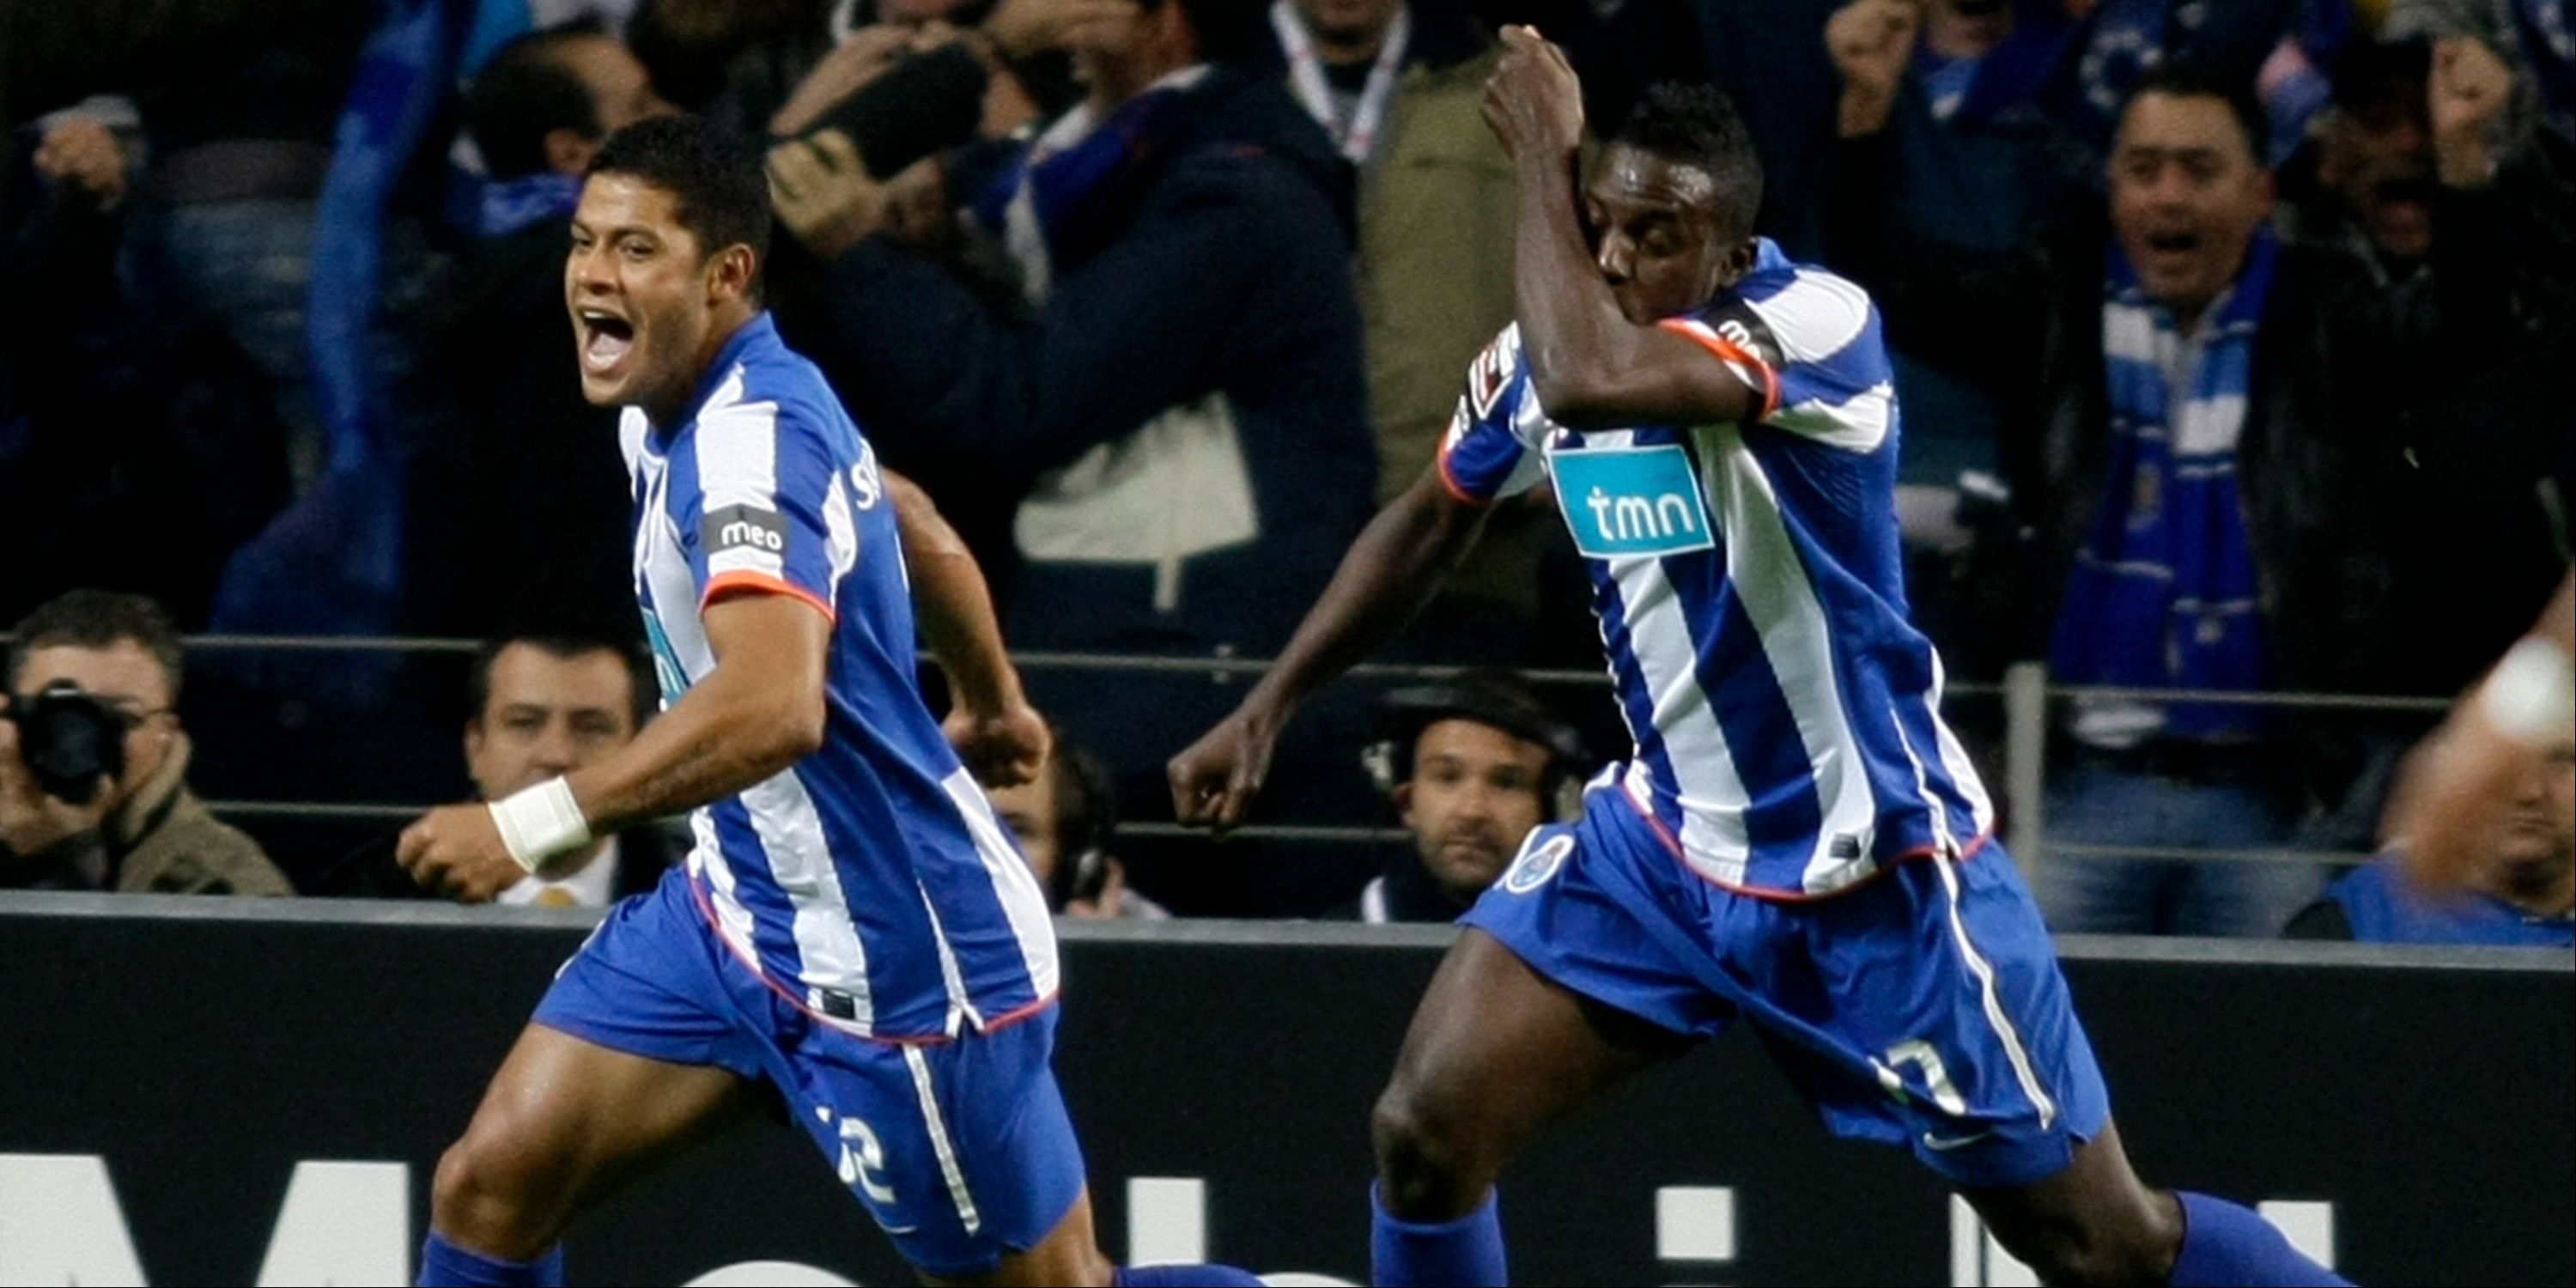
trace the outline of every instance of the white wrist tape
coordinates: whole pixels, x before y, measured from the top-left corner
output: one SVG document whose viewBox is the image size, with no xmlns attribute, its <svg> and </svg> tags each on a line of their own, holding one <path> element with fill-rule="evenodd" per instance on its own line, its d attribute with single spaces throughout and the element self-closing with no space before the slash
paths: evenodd
<svg viewBox="0 0 2576 1288">
<path fill-rule="evenodd" d="M 2528 745 L 2545 745 L 2554 737 L 2563 737 L 2576 715 L 2576 672 L 2565 649 L 2552 640 L 2528 636 L 2515 645 L 2491 673 L 2479 699 L 2487 721 L 2507 736 Z"/>
<path fill-rule="evenodd" d="M 533 874 L 545 861 L 588 845 L 592 839 L 588 825 L 564 778 L 557 776 L 488 805 L 506 847 L 517 862 Z"/>
</svg>

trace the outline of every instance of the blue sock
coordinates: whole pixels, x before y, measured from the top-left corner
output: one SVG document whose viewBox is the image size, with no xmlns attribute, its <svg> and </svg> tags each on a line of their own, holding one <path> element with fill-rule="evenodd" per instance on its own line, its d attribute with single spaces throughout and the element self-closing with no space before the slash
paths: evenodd
<svg viewBox="0 0 2576 1288">
<path fill-rule="evenodd" d="M 2169 1282 L 2175 1288 L 2203 1288 L 2225 1285 L 2265 1288 L 2316 1285 L 2350 1285 L 2350 1281 L 2337 1276 L 2295 1249 L 2275 1226 L 2250 1209 L 2206 1195 L 2177 1191 L 2185 1222 L 2183 1240 Z"/>
<path fill-rule="evenodd" d="M 563 1251 L 559 1244 L 535 1261 L 515 1262 L 488 1257 L 453 1244 L 434 1230 L 428 1236 L 423 1249 L 418 1284 L 426 1288 L 493 1286 L 497 1288 L 560 1288 L 565 1282 Z"/>
<path fill-rule="evenodd" d="M 1384 1288 L 1415 1285 L 1500 1286 L 1508 1283 L 1496 1194 L 1490 1192 L 1483 1205 L 1466 1216 L 1445 1223 L 1423 1224 L 1404 1221 L 1390 1214 L 1373 1185 L 1372 1281 Z"/>
<path fill-rule="evenodd" d="M 1142 1267 L 1114 1267 L 1112 1283 L 1123 1288 L 1262 1288 L 1264 1282 L 1253 1274 L 1233 1267 L 1209 1264 L 1168 1264 Z"/>
</svg>

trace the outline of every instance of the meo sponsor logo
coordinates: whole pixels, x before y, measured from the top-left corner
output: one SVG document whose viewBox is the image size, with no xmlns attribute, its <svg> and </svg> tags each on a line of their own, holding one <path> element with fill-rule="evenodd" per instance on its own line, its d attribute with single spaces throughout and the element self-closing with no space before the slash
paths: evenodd
<svg viewBox="0 0 2576 1288">
<path fill-rule="evenodd" d="M 1706 507 L 1689 455 L 1677 444 L 1644 448 L 1571 450 L 1551 453 L 1548 463 L 1555 476 L 1559 501 L 1579 553 L 1594 559 L 1667 555 L 1713 548 L 1714 542 Z"/>
<path fill-rule="evenodd" d="M 784 525 L 774 512 L 745 505 L 720 507 L 706 514 L 701 526 L 701 539 L 710 557 L 726 551 L 746 550 L 773 555 L 783 555 L 787 543 Z"/>
</svg>

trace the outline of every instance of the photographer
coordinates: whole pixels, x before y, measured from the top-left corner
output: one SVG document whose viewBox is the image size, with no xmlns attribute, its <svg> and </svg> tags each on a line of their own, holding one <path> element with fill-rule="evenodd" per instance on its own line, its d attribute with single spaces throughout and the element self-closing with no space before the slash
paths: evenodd
<svg viewBox="0 0 2576 1288">
<path fill-rule="evenodd" d="M 287 880 L 247 836 L 217 821 L 183 784 L 191 747 L 175 713 L 183 658 L 167 612 L 139 596 L 85 590 L 71 592 L 36 609 L 15 628 L 0 719 L 0 887 L 131 892 L 285 895 L 293 892 Z"/>
</svg>

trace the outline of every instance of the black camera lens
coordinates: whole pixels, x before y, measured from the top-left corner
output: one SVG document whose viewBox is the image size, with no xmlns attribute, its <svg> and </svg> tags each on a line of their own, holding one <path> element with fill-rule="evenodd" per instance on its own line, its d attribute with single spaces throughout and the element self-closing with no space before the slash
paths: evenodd
<svg viewBox="0 0 2576 1288">
<path fill-rule="evenodd" d="M 57 681 L 10 713 L 19 726 L 21 754 L 38 786 L 49 795 L 75 805 L 86 805 L 96 797 L 102 779 L 115 779 L 125 770 L 124 735 L 131 723 L 120 711 L 66 681 Z"/>
</svg>

